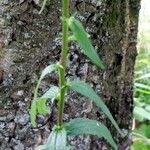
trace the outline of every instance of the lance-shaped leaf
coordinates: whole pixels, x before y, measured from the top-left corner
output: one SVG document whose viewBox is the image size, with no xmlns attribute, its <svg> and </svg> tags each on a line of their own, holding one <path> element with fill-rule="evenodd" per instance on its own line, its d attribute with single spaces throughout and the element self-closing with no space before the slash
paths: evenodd
<svg viewBox="0 0 150 150">
<path fill-rule="evenodd" d="M 73 36 L 79 44 L 83 50 L 84 54 L 91 59 L 92 62 L 103 69 L 104 69 L 104 66 L 101 60 L 95 50 L 91 43 L 91 41 L 90 41 L 87 33 L 84 29 L 84 28 L 80 22 L 73 17 L 70 17 L 68 21 L 67 21 L 69 26 L 73 33 Z"/>
<path fill-rule="evenodd" d="M 101 109 L 110 120 L 115 127 L 119 132 L 121 135 L 122 133 L 113 117 L 109 110 L 105 104 L 102 100 L 89 85 L 83 81 L 77 80 L 73 80 L 75 81 L 69 81 L 68 86 L 71 89 L 79 93 L 88 98 L 88 100 L 93 101 L 96 105 L 97 107 L 101 108 Z"/>
<path fill-rule="evenodd" d="M 75 119 L 72 119 L 70 122 L 66 123 L 65 122 L 64 128 L 65 126 L 68 135 L 95 135 L 99 137 L 100 138 L 102 137 L 106 139 L 111 145 L 115 150 L 117 150 L 117 146 L 112 137 L 109 130 L 108 130 L 106 126 L 95 120 L 91 120 L 86 118 L 79 118 Z"/>
</svg>

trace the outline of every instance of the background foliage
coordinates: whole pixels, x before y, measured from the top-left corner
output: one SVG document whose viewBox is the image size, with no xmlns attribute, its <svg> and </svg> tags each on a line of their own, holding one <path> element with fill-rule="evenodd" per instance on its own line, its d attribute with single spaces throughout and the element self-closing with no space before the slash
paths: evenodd
<svg viewBox="0 0 150 150">
<path fill-rule="evenodd" d="M 135 72 L 135 77 L 134 82 L 135 80 L 134 105 L 134 114 L 133 133 L 133 141 L 132 150 L 149 150 L 150 148 L 150 27 L 150 9 L 149 0 L 142 0 L 141 5 L 140 17 L 139 24 L 138 46 L 138 56 L 136 61 Z"/>
</svg>

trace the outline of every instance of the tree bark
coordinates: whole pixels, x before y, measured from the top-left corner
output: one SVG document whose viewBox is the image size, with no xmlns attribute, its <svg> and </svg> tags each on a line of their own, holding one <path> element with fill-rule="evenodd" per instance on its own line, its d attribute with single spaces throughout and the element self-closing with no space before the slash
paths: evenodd
<svg viewBox="0 0 150 150">
<path fill-rule="evenodd" d="M 52 127 L 56 121 L 56 106 L 51 104 L 51 113 L 45 117 L 39 116 L 37 119 L 38 127 L 32 128 L 29 119 L 29 110 L 35 85 L 43 68 L 49 64 L 59 61 L 61 44 L 60 39 L 60 34 L 61 30 L 60 25 L 60 1 L 51 0 L 46 6 L 44 11 L 41 15 L 37 14 L 41 7 L 41 3 L 37 0 L 0 0 L 0 7 L 0 75 L 0 139 L 1 149 L 9 150 L 13 149 L 18 150 L 32 150 L 39 144 L 44 143 L 50 132 Z M 94 105 L 91 110 L 89 109 L 90 104 L 86 102 L 84 98 L 72 92 L 66 97 L 65 116 L 64 120 L 81 116 L 97 119 L 101 121 L 107 125 L 118 143 L 120 150 L 130 149 L 131 141 L 131 133 L 133 109 L 133 81 L 135 59 L 137 55 L 136 48 L 138 20 L 140 5 L 140 0 L 104 0 L 100 1 L 94 0 L 71 0 L 70 10 L 73 14 L 76 10 L 80 13 L 77 16 L 83 23 L 86 29 L 91 36 L 93 43 L 106 66 L 106 70 L 102 71 L 96 68 L 81 52 L 75 43 L 70 43 L 70 53 L 68 57 L 68 68 L 66 77 L 71 79 L 74 78 L 80 78 L 89 82 L 106 103 L 123 132 L 127 134 L 123 139 L 113 127 L 107 119 Z M 109 145 L 104 140 L 91 136 L 82 136 L 69 139 L 71 144 L 75 146 L 75 149 L 88 150 L 110 149 Z M 51 84 L 58 84 L 57 74 L 53 74 L 45 79 L 42 83 L 40 89 L 41 94 L 45 92 Z"/>
</svg>

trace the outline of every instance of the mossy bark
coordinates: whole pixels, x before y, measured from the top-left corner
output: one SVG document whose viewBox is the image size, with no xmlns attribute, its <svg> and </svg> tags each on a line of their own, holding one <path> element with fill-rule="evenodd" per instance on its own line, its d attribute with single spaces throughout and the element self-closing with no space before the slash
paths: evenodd
<svg viewBox="0 0 150 150">
<path fill-rule="evenodd" d="M 46 140 L 51 129 L 57 118 L 56 116 L 57 112 L 55 105 L 51 105 L 51 113 L 44 118 L 40 116 L 36 119 L 40 125 L 36 128 L 32 128 L 29 119 L 29 110 L 34 88 L 40 73 L 45 66 L 51 63 L 59 61 L 61 47 L 60 36 L 61 27 L 60 24 L 60 1 L 51 0 L 46 7 L 43 13 L 39 16 L 38 12 L 42 5 L 36 0 L 17 0 L 13 1 L 1 0 L 0 4 L 0 51 L 0 124 L 1 122 L 0 133 L 1 145 L 2 149 L 13 149 L 17 150 L 26 149 L 32 149 Z M 71 79 L 74 78 L 80 78 L 89 82 L 106 103 L 121 128 L 126 134 L 126 138 L 121 138 L 110 123 L 100 111 L 94 105 L 90 113 L 88 108 L 90 105 L 81 97 L 72 92 L 66 97 L 65 114 L 64 120 L 68 120 L 75 117 L 81 116 L 98 119 L 103 122 L 108 126 L 119 145 L 120 150 L 130 149 L 131 141 L 132 111 L 133 111 L 133 78 L 135 59 L 137 54 L 136 49 L 138 19 L 140 4 L 140 0 L 110 0 L 96 1 L 88 0 L 84 1 L 76 0 L 71 0 L 70 10 L 73 14 L 77 9 L 79 12 L 78 17 L 82 22 L 91 36 L 93 43 L 106 66 L 106 70 L 102 71 L 96 68 L 80 51 L 78 45 L 71 43 L 68 65 L 67 73 L 66 77 Z M 76 147 L 75 149 L 88 150 L 111 149 L 105 141 L 92 137 L 80 137 L 70 139 L 70 143 Z M 53 84 L 58 84 L 58 78 L 56 74 L 52 74 L 43 81 L 39 92 L 43 93 Z"/>
</svg>

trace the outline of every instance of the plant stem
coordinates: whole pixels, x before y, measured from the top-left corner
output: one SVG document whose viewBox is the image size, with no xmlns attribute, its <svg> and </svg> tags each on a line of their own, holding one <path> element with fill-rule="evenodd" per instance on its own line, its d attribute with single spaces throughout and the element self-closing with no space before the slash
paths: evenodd
<svg viewBox="0 0 150 150">
<path fill-rule="evenodd" d="M 69 0 L 62 0 L 62 47 L 61 52 L 60 65 L 62 65 L 63 69 L 62 68 L 59 72 L 59 79 L 60 93 L 60 97 L 58 105 L 58 125 L 61 126 L 62 126 L 63 122 L 64 104 L 64 102 L 66 90 L 64 87 L 66 82 L 65 79 L 65 75 L 66 65 L 68 49 L 68 25 L 66 21 L 69 17 Z"/>
</svg>

